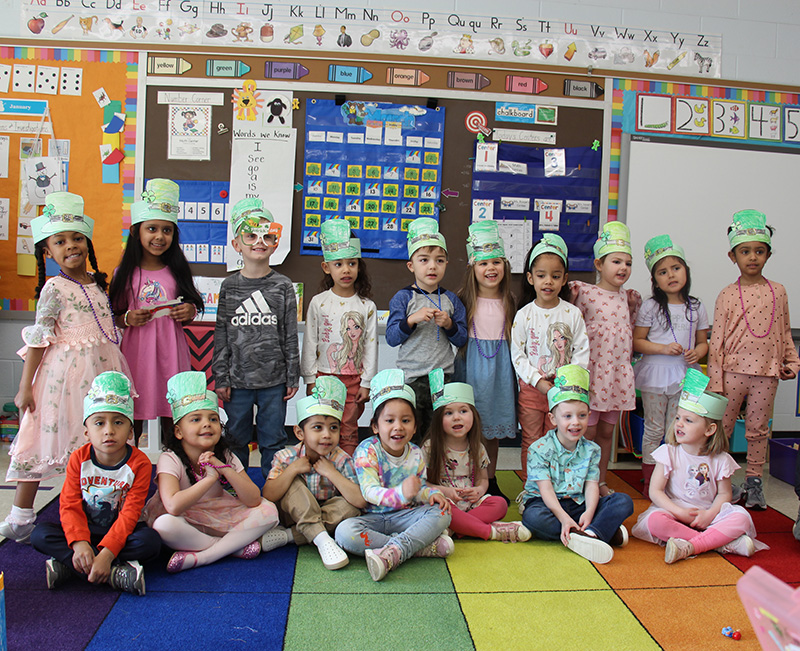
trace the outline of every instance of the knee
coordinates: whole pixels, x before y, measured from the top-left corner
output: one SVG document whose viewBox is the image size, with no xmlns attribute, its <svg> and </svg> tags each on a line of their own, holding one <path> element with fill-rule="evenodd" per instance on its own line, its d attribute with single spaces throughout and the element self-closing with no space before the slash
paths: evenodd
<svg viewBox="0 0 800 651">
<path fill-rule="evenodd" d="M 345 547 L 352 547 L 352 544 L 365 529 L 363 522 L 357 518 L 349 518 L 339 523 L 336 528 L 334 534 L 334 538 L 339 545 Z"/>
<path fill-rule="evenodd" d="M 166 513 L 165 513 L 155 519 L 151 527 L 155 531 L 161 536 L 162 536 L 176 525 L 179 525 L 185 521 L 181 516 L 176 516 Z"/>
<path fill-rule="evenodd" d="M 632 497 L 626 493 L 616 492 L 618 493 L 613 493 L 608 496 L 609 500 L 608 501 L 609 505 L 626 512 L 628 516 L 632 514 L 634 509 Z"/>
<path fill-rule="evenodd" d="M 441 526 L 442 530 L 443 530 L 449 526 L 451 522 L 451 516 L 449 512 L 446 512 L 438 506 L 429 505 L 421 508 L 424 508 L 423 516 L 427 518 L 436 519 L 437 521 L 436 526 Z"/>
</svg>

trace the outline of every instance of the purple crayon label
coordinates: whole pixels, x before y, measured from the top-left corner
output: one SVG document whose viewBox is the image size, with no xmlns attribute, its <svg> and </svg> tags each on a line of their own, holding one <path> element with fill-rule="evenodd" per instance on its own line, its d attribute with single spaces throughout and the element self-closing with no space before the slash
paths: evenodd
<svg viewBox="0 0 800 651">
<path fill-rule="evenodd" d="M 280 79 L 298 79 L 308 74 L 309 70 L 301 64 L 292 62 L 274 61 L 267 61 L 265 64 L 265 78 Z"/>
</svg>

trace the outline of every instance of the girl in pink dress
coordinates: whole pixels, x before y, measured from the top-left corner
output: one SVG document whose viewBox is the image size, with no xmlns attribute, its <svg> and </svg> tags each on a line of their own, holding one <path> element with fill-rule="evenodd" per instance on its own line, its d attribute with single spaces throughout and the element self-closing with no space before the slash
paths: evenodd
<svg viewBox="0 0 800 651">
<path fill-rule="evenodd" d="M 131 226 L 126 248 L 109 290 L 118 326 L 125 329 L 121 349 L 129 363 L 139 394 L 134 403 L 134 438 L 138 447 L 144 421 L 161 417 L 163 433 L 172 428 L 170 409 L 165 397 L 167 379 L 176 373 L 190 369 L 190 355 L 182 324 L 190 322 L 203 307 L 202 299 L 193 284 L 191 271 L 179 243 L 177 223 L 179 188 L 177 184 L 165 179 L 151 179 L 147 184 L 142 200 L 131 206 Z M 166 302 L 174 302 L 160 314 L 154 309 Z"/>
<path fill-rule="evenodd" d="M 600 496 L 610 493 L 605 480 L 612 447 L 612 436 L 621 411 L 632 411 L 635 407 L 634 373 L 631 362 L 633 350 L 633 330 L 636 317 L 642 302 L 640 294 L 634 290 L 623 290 L 622 286 L 629 279 L 632 261 L 629 229 L 622 222 L 607 222 L 594 246 L 595 266 L 600 276 L 596 285 L 575 281 L 570 282 L 571 300 L 582 312 L 589 340 L 590 360 L 588 369 L 591 377 L 589 426 L 585 438 L 595 441 L 601 447 L 600 472 Z"/>
<path fill-rule="evenodd" d="M 31 221 L 39 278 L 35 296 L 38 300 L 35 325 L 23 328 L 22 336 L 26 346 L 19 352 L 25 362 L 15 402 L 22 415 L 20 429 L 11 448 L 7 480 L 17 482 L 14 504 L 8 517 L 0 525 L 0 535 L 25 544 L 29 541 L 36 517 L 33 506 L 39 482 L 63 473 L 70 454 L 84 442 L 83 400 L 94 378 L 102 372 L 113 370 L 131 375 L 118 346 L 120 335 L 115 326 L 106 289 L 106 275 L 99 272 L 91 240 L 94 221 L 84 214 L 84 200 L 78 195 L 66 192 L 48 194 L 42 216 Z M 51 257 L 60 267 L 60 274 L 45 282 L 45 257 Z M 87 257 L 95 273 L 87 273 L 86 266 Z"/>
</svg>

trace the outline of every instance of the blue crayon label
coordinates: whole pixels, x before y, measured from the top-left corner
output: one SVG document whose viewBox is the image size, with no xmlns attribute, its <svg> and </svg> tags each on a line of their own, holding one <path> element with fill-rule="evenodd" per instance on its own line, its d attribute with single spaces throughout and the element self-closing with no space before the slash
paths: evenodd
<svg viewBox="0 0 800 651">
<path fill-rule="evenodd" d="M 363 83 L 372 78 L 372 74 L 367 70 L 358 66 L 347 66 L 335 64 L 329 66 L 329 70 L 328 81 L 351 83 Z"/>
</svg>

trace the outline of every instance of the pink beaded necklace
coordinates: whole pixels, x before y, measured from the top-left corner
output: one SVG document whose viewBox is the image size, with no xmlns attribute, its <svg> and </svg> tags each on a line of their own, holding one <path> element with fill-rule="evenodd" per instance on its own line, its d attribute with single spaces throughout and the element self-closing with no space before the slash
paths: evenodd
<svg viewBox="0 0 800 651">
<path fill-rule="evenodd" d="M 111 342 L 115 344 L 120 344 L 120 339 L 119 332 L 113 318 L 113 312 L 108 294 L 105 291 L 104 293 L 108 302 L 109 312 L 111 314 L 114 337 L 112 338 L 104 329 L 101 324 L 99 317 L 85 287 L 82 283 L 69 276 L 62 271 L 59 271 L 60 275 L 64 278 L 78 285 L 81 289 L 93 315 L 97 325 L 102 334 Z"/>
<path fill-rule="evenodd" d="M 774 290 L 768 279 L 764 278 L 772 294 L 772 300 L 773 302 L 771 320 L 767 331 L 765 334 L 761 335 L 756 334 L 751 327 L 747 318 L 743 297 L 741 283 L 741 275 L 737 281 L 741 307 L 747 328 L 751 335 L 757 338 L 764 338 L 768 336 L 774 323 L 774 319 L 776 311 L 776 299 Z"/>
</svg>

